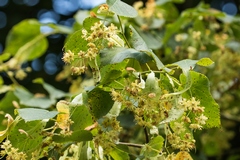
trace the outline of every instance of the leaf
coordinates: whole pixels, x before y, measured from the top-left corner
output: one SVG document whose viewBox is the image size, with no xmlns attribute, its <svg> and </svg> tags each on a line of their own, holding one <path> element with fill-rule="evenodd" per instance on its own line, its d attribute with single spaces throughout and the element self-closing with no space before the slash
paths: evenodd
<svg viewBox="0 0 240 160">
<path fill-rule="evenodd" d="M 77 130 L 79 131 L 75 131 L 70 135 L 64 135 L 62 136 L 58 135 L 54 135 L 53 137 L 53 141 L 60 143 L 69 142 L 77 142 L 88 141 L 92 140 L 93 136 L 92 136 L 91 132 L 83 130 Z"/>
<path fill-rule="evenodd" d="M 37 58 L 44 54 L 48 46 L 48 42 L 45 35 L 40 32 L 40 29 L 41 25 L 37 20 L 33 19 L 28 19 L 22 21 L 13 27 L 9 33 L 7 37 L 6 46 L 6 50 L 5 48 L 4 53 L 9 53 L 14 56 L 14 57 L 18 62 L 19 64 L 25 61 L 32 60 Z"/>
<path fill-rule="evenodd" d="M 70 111 L 69 104 L 66 102 L 62 100 L 60 101 L 56 104 L 57 111 L 60 113 L 58 113 L 56 121 L 59 127 L 60 128 L 64 130 L 68 129 L 69 127 L 69 122 L 68 122 L 70 118 Z"/>
<path fill-rule="evenodd" d="M 15 91 L 14 90 L 14 95 L 19 99 L 20 103 L 20 104 L 25 105 L 31 107 L 35 107 L 44 108 L 44 109 L 48 108 L 56 102 L 56 100 L 50 99 L 46 97 L 36 97 L 31 93 L 28 91 L 21 88 L 17 87 Z"/>
<path fill-rule="evenodd" d="M 143 32 L 145 31 L 139 32 L 139 34 L 143 39 L 149 48 L 153 50 L 156 50 L 161 48 L 163 44 L 162 43 L 162 35 L 160 34 L 163 34 L 159 31 L 151 30 L 151 34 L 150 32 Z"/>
<path fill-rule="evenodd" d="M 212 65 L 214 62 L 209 58 L 202 58 L 199 60 L 194 60 L 188 59 L 182 60 L 174 63 L 172 64 L 177 64 L 182 70 L 185 75 L 188 75 L 189 71 L 191 71 L 196 65 L 196 64 L 201 66 L 205 66 L 206 67 Z"/>
<path fill-rule="evenodd" d="M 152 58 L 145 53 L 144 52 L 140 52 L 134 49 L 129 48 L 125 48 L 115 47 L 117 48 L 107 49 L 102 50 L 100 54 L 101 58 L 101 65 L 104 65 L 102 66 L 109 64 L 119 63 L 123 61 L 125 59 L 133 58 L 137 60 L 141 63 L 145 63 L 152 59 Z"/>
<path fill-rule="evenodd" d="M 156 3 L 158 5 L 162 5 L 169 2 L 179 3 L 183 3 L 185 1 L 183 0 L 157 0 Z"/>
<path fill-rule="evenodd" d="M 51 85 L 47 83 L 46 84 L 42 78 L 38 78 L 32 81 L 35 83 L 38 83 L 43 85 L 44 89 L 48 92 L 51 99 L 58 99 L 66 96 L 68 94 L 62 91 L 57 89 Z"/>
<path fill-rule="evenodd" d="M 130 30 L 130 34 L 131 38 L 130 36 L 130 41 L 129 41 L 134 49 L 138 50 L 139 51 L 149 51 L 149 49 L 145 42 L 135 29 L 134 29 L 132 25 L 129 26 Z"/>
<path fill-rule="evenodd" d="M 197 65 L 203 66 L 207 67 L 205 66 L 209 66 L 213 64 L 214 62 L 209 58 L 204 58 L 200 59 L 197 63 Z"/>
<path fill-rule="evenodd" d="M 6 114 L 5 117 L 8 118 L 7 124 L 7 128 L 5 130 L 1 131 L 0 132 L 0 143 L 6 138 L 11 130 L 18 122 L 18 120 L 16 120 L 14 121 L 12 117 L 10 116 L 12 115 Z"/>
<path fill-rule="evenodd" d="M 168 117 L 159 123 L 159 125 L 162 124 L 168 123 L 176 120 L 183 115 L 184 111 L 183 109 L 175 108 L 177 107 L 172 107 L 168 114 Z"/>
<path fill-rule="evenodd" d="M 142 154 L 147 157 L 153 157 L 157 156 L 160 152 L 163 146 L 164 138 L 161 136 L 158 136 L 154 137 L 154 138 L 150 140 L 150 142 L 143 147 L 141 151 L 141 155 Z"/>
<path fill-rule="evenodd" d="M 23 108 L 21 109 L 17 109 L 17 111 L 20 117 L 24 119 L 25 121 L 25 122 L 37 120 L 41 120 L 48 119 L 52 118 L 56 116 L 58 112 L 56 111 L 50 111 L 42 109 L 30 108 Z"/>
<path fill-rule="evenodd" d="M 133 18 L 137 16 L 138 14 L 136 10 L 131 6 L 119 0 L 108 0 L 106 1 L 109 6 L 109 10 L 112 12 L 113 12 L 118 15 L 121 16 Z"/>
<path fill-rule="evenodd" d="M 129 160 L 130 158 L 127 152 L 126 152 L 122 150 L 118 147 L 114 147 L 109 154 L 110 154 L 111 157 L 115 160 Z"/>
<path fill-rule="evenodd" d="M 42 121 L 32 121 L 28 122 L 20 121 L 13 129 L 9 135 L 8 138 L 11 142 L 12 146 L 19 149 L 19 151 L 25 152 L 29 157 L 30 158 L 33 152 L 40 148 L 43 142 L 43 137 L 42 132 L 46 124 L 46 122 Z"/>
<path fill-rule="evenodd" d="M 91 28 L 95 23 L 100 21 L 100 19 L 98 18 L 93 17 L 89 17 L 84 19 L 83 24 L 84 29 L 86 29 L 89 33 L 91 30 Z"/>
<path fill-rule="evenodd" d="M 3 122 L 4 119 L 5 121 L 5 114 L 7 114 L 7 113 L 11 115 L 14 115 L 14 110 L 15 108 L 13 104 L 14 100 L 16 103 L 18 100 L 18 98 L 14 95 L 13 91 L 9 91 L 4 95 L 5 96 L 1 98 L 0 103 L 0 109 L 2 113 L 1 115 L 0 113 L 0 122 Z M 6 128 L 7 127 L 5 123 L 4 125 L 3 123 L 0 126 L 0 130 L 2 130 Z"/>
<path fill-rule="evenodd" d="M 147 53 L 147 55 L 153 58 L 157 66 L 157 67 L 159 70 L 164 68 L 164 66 L 162 62 L 160 60 L 152 51 L 153 50 L 150 50 L 145 42 L 135 29 L 131 26 L 129 26 L 129 27 L 131 31 L 129 32 L 132 32 L 132 35 L 130 39 L 130 42 L 136 50 L 142 51 Z"/>
<path fill-rule="evenodd" d="M 88 49 L 87 46 L 87 42 L 86 40 L 82 38 L 82 30 L 77 30 L 79 31 L 74 32 L 67 40 L 64 46 L 64 50 L 66 51 L 69 50 L 73 52 L 75 54 L 77 54 L 80 50 L 85 51 Z"/>
<path fill-rule="evenodd" d="M 88 102 L 92 113 L 95 118 L 98 119 L 105 115 L 109 112 L 112 107 L 114 102 L 111 97 L 109 92 L 103 91 L 102 89 L 98 88 L 94 88 L 93 90 L 88 93 Z"/>
<path fill-rule="evenodd" d="M 100 84 L 104 84 L 109 83 L 115 80 L 120 77 L 124 73 L 126 65 L 127 65 L 127 62 L 125 61 L 120 62 L 122 63 L 111 64 L 107 64 L 109 65 L 104 66 L 100 69 L 101 77 L 101 79 Z"/>
<path fill-rule="evenodd" d="M 200 101 L 200 105 L 204 107 L 205 107 L 204 115 L 209 118 L 208 119 L 206 122 L 205 128 L 219 127 L 220 125 L 220 113 L 219 106 L 215 101 L 212 96 L 210 92 L 210 86 L 208 78 L 204 75 L 197 72 L 191 71 L 190 70 L 190 75 L 192 83 L 192 85 L 189 91 L 188 91 L 183 94 L 183 97 L 187 98 L 194 97 L 198 100 Z M 186 83 L 187 81 L 187 79 L 185 75 L 183 73 L 180 77 L 180 80 L 182 84 Z"/>
<path fill-rule="evenodd" d="M 155 77 L 155 73 L 151 71 L 148 75 L 146 80 L 145 87 L 143 91 L 147 93 L 145 94 L 154 93 L 160 94 L 161 90 L 159 87 L 158 82 L 159 80 Z"/>
<path fill-rule="evenodd" d="M 193 69 L 198 61 L 196 60 L 185 59 L 180 61 L 173 63 L 176 64 L 182 69 L 184 75 L 188 75 L 189 71 Z"/>
<path fill-rule="evenodd" d="M 161 60 L 155 55 L 156 54 L 151 51 L 149 51 L 148 54 L 151 55 L 151 56 L 154 60 L 156 64 L 156 65 L 159 70 L 164 69 L 168 72 L 172 71 L 171 70 L 165 67 L 163 63 L 162 64 Z"/>
<path fill-rule="evenodd" d="M 71 129 L 75 131 L 79 130 L 83 130 L 87 127 L 93 124 L 94 123 L 92 117 L 92 115 L 90 113 L 89 108 L 86 107 L 88 106 L 82 105 L 77 105 L 79 106 L 71 107 L 71 113 L 70 111 L 71 116 L 72 117 L 70 117 L 72 121 L 73 121 L 75 122 L 71 125 Z"/>
</svg>

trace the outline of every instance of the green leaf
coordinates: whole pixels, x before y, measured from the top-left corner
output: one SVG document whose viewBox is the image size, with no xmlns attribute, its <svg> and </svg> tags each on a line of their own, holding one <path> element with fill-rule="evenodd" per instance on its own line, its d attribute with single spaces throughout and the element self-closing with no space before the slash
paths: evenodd
<svg viewBox="0 0 240 160">
<path fill-rule="evenodd" d="M 17 109 L 17 111 L 20 117 L 24 119 L 26 123 L 27 122 L 29 121 L 40 120 L 49 119 L 54 117 L 59 113 L 56 111 L 50 111 L 42 109 L 30 108 L 24 108 L 20 109 Z"/>
<path fill-rule="evenodd" d="M 197 63 L 197 65 L 203 66 L 207 67 L 205 66 L 209 66 L 213 64 L 214 62 L 209 58 L 204 58 L 200 59 Z"/>
<path fill-rule="evenodd" d="M 101 79 L 100 84 L 104 84 L 109 83 L 117 79 L 118 78 L 124 73 L 126 65 L 127 65 L 127 62 L 126 61 L 122 61 L 124 62 L 114 64 L 110 64 L 102 67 L 100 70 L 101 75 Z"/>
<path fill-rule="evenodd" d="M 145 31 L 139 32 L 139 34 L 143 39 L 149 48 L 155 50 L 160 49 L 162 46 L 162 38 L 161 34 L 163 34 L 159 31 L 152 30 L 151 32 L 146 32 L 148 31 L 144 32 Z"/>
<path fill-rule="evenodd" d="M 176 64 L 182 69 L 183 73 L 183 74 L 188 75 L 189 71 L 193 69 L 198 61 L 196 60 L 185 59 L 180 61 L 173 63 Z"/>
<path fill-rule="evenodd" d="M 13 91 L 10 91 L 6 93 L 2 99 L 1 97 L 0 104 L 0 109 L 3 114 L 0 114 L 0 120 L 1 124 L 2 122 L 5 118 L 5 114 L 7 113 L 11 115 L 14 115 L 14 111 L 15 107 L 14 108 L 13 102 L 16 101 L 17 103 L 18 99 L 14 94 Z M 6 128 L 6 125 L 2 124 L 1 126 L 0 124 L 0 130 L 2 130 Z"/>
<path fill-rule="evenodd" d="M 110 64 L 119 63 L 123 61 L 125 59 L 133 58 L 137 60 L 141 63 L 145 63 L 152 59 L 152 58 L 145 53 L 144 52 L 140 52 L 134 49 L 129 48 L 125 48 L 115 47 L 117 48 L 107 49 L 102 50 L 100 54 L 101 58 L 101 65 L 105 65 Z"/>
<path fill-rule="evenodd" d="M 92 136 L 91 132 L 83 130 L 77 130 L 79 131 L 75 131 L 70 135 L 61 135 L 63 136 L 58 135 L 54 135 L 53 137 L 53 141 L 60 143 L 69 142 L 77 142 L 88 141 L 92 140 L 93 136 Z"/>
<path fill-rule="evenodd" d="M 33 19 L 28 19 L 19 23 L 12 28 L 7 37 L 6 46 L 6 50 L 5 48 L 4 53 L 9 53 L 14 56 L 14 58 L 19 62 L 17 63 L 21 63 L 28 60 L 32 60 L 37 58 L 44 54 L 48 46 L 48 42 L 45 35 L 40 32 L 40 29 L 41 25 L 37 20 Z"/>
<path fill-rule="evenodd" d="M 141 151 L 141 154 L 147 157 L 153 157 L 157 156 L 160 152 L 163 146 L 164 138 L 161 136 L 158 136 L 154 137 L 154 138 L 150 140 L 150 142 L 143 147 Z"/>
<path fill-rule="evenodd" d="M 121 16 L 133 18 L 137 16 L 138 14 L 136 10 L 131 6 L 119 0 L 108 0 L 106 1 L 109 6 L 109 10 L 112 12 L 113 12 L 118 15 Z"/>
<path fill-rule="evenodd" d="M 149 49 L 145 42 L 135 29 L 134 29 L 132 25 L 129 26 L 130 30 L 130 32 L 131 38 L 130 36 L 130 41 L 129 41 L 133 47 L 135 49 L 139 51 L 149 51 Z"/>
<path fill-rule="evenodd" d="M 86 29 L 89 33 L 91 30 L 91 28 L 95 23 L 100 21 L 100 19 L 98 18 L 93 17 L 89 17 L 85 19 L 84 18 L 83 25 L 84 29 Z"/>
<path fill-rule="evenodd" d="M 115 160 L 129 160 L 130 158 L 127 152 L 124 151 L 117 147 L 114 147 L 109 154 L 110 154 L 111 157 Z"/>
<path fill-rule="evenodd" d="M 38 150 L 41 146 L 43 142 L 43 137 L 42 132 L 46 124 L 46 122 L 42 121 L 33 121 L 25 123 L 24 121 L 20 121 L 13 129 L 9 135 L 8 138 L 11 142 L 14 148 L 18 148 L 20 152 L 21 151 L 25 152 L 29 159 L 34 151 Z"/>
<path fill-rule="evenodd" d="M 162 5 L 169 2 L 178 3 L 182 3 L 185 1 L 183 0 L 157 0 L 156 3 L 158 5 Z"/>
<path fill-rule="evenodd" d="M 1 131 L 0 132 L 0 144 L 8 135 L 10 131 L 11 133 L 11 131 L 14 127 L 19 121 L 19 117 L 18 117 L 14 120 L 8 113 L 7 115 L 6 113 L 5 118 L 8 118 L 7 122 L 7 126 L 5 130 Z"/>
<path fill-rule="evenodd" d="M 56 102 L 56 100 L 52 99 L 47 98 L 49 97 L 36 97 L 31 93 L 26 90 L 23 89 L 18 87 L 14 92 L 15 96 L 17 96 L 20 102 L 20 104 L 25 105 L 31 107 L 35 107 L 44 108 L 44 109 L 48 108 Z"/>
<path fill-rule="evenodd" d="M 210 86 L 208 78 L 204 75 L 197 72 L 191 71 L 190 72 L 190 76 L 192 83 L 191 89 L 183 94 L 183 97 L 188 98 L 194 97 L 198 100 L 200 101 L 200 105 L 206 108 L 205 109 L 204 115 L 209 118 L 208 119 L 206 122 L 205 128 L 219 127 L 220 125 L 220 111 L 219 106 L 215 101 L 212 96 L 210 92 Z M 186 76 L 182 74 L 180 77 L 180 80 L 182 84 L 186 83 L 188 81 L 187 80 Z"/>
<path fill-rule="evenodd" d="M 194 60 L 188 59 L 182 60 L 174 63 L 172 64 L 177 64 L 182 70 L 185 75 L 188 75 L 189 71 L 190 71 L 197 65 L 195 64 L 202 66 L 206 66 L 204 67 L 212 65 L 214 62 L 209 58 L 202 58 L 199 60 Z"/>
<path fill-rule="evenodd" d="M 184 16 L 182 16 L 178 18 L 174 23 L 169 23 L 171 24 L 166 25 L 166 29 L 163 39 L 163 43 L 166 44 L 167 44 L 170 38 L 182 28 L 183 28 L 189 24 L 191 21 L 192 23 L 192 19 L 188 17 Z"/>
<path fill-rule="evenodd" d="M 8 60 L 11 56 L 11 54 L 9 53 L 4 53 L 0 54 L 0 62 L 2 62 Z"/>
<path fill-rule="evenodd" d="M 46 84 L 42 78 L 38 78 L 32 81 L 35 83 L 42 84 L 42 85 L 47 92 L 48 92 L 51 99 L 58 99 L 66 96 L 68 94 L 62 91 L 57 89 L 51 85 L 47 83 Z"/>
<path fill-rule="evenodd" d="M 71 129 L 75 131 L 79 130 L 83 130 L 87 127 L 93 124 L 94 123 L 92 119 L 92 115 L 90 113 L 89 109 L 84 105 L 80 105 L 73 107 L 72 105 L 71 108 L 70 114 L 72 116 L 70 117 L 72 121 L 73 121 L 75 122 L 71 125 Z"/>
<path fill-rule="evenodd" d="M 87 46 L 87 42 L 86 40 L 82 38 L 82 30 L 77 30 L 79 31 L 74 32 L 68 39 L 64 46 L 64 50 L 66 51 L 69 50 L 73 52 L 75 54 L 77 54 L 80 50 L 85 51 L 88 49 Z"/>
<path fill-rule="evenodd" d="M 161 91 L 161 90 L 158 83 L 159 81 L 155 76 L 154 72 L 150 71 L 152 72 L 148 74 L 146 81 L 144 91 L 143 89 L 144 94 L 155 93 L 158 95 L 160 95 Z M 158 97 L 160 96 L 155 96 Z"/>
<path fill-rule="evenodd" d="M 103 89 L 98 88 L 94 88 L 93 90 L 88 93 L 88 102 L 92 113 L 95 118 L 98 119 L 105 115 L 109 112 L 112 107 L 114 102 L 111 97 L 110 93 L 102 90 Z"/>
<path fill-rule="evenodd" d="M 159 123 L 159 125 L 162 124 L 168 123 L 176 120 L 183 115 L 184 111 L 183 109 L 180 109 L 176 107 L 172 107 L 168 114 L 168 117 Z"/>
<path fill-rule="evenodd" d="M 151 51 L 149 51 L 148 54 L 151 55 L 151 56 L 154 60 L 156 64 L 156 65 L 159 70 L 164 69 L 168 72 L 170 72 L 170 69 L 166 68 L 159 58 L 155 55 L 156 54 Z"/>
</svg>

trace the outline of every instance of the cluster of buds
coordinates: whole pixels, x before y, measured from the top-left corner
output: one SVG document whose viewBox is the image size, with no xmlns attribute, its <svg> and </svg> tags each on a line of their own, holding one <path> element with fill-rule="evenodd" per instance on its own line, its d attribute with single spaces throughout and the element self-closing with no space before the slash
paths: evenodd
<svg viewBox="0 0 240 160">
<path fill-rule="evenodd" d="M 182 118 L 183 121 L 191 125 L 188 127 L 194 130 L 201 130 L 203 126 L 204 125 L 205 125 L 208 118 L 203 114 L 204 112 L 204 107 L 202 106 L 200 106 L 200 101 L 196 100 L 193 96 L 190 100 L 184 99 L 183 100 L 179 102 L 179 106 L 177 106 L 181 108 L 185 111 L 191 113 L 193 113 L 195 118 L 191 120 L 188 116 L 184 115 Z"/>
<path fill-rule="evenodd" d="M 119 139 L 119 133 L 122 129 L 120 126 L 119 122 L 116 118 L 115 116 L 105 116 L 104 118 L 103 116 L 103 121 L 97 126 L 99 127 L 98 134 L 94 137 L 93 141 L 94 141 L 95 148 L 99 148 L 99 147 L 103 148 L 104 153 L 109 153 L 112 149 L 118 143 Z"/>
<path fill-rule="evenodd" d="M 124 42 L 118 35 L 119 30 L 118 29 L 115 25 L 111 23 L 109 26 L 105 26 L 102 21 L 99 21 L 94 23 L 94 25 L 90 27 L 90 30 L 82 29 L 82 37 L 87 43 L 87 50 L 81 50 L 77 53 L 73 53 L 72 51 L 68 50 L 64 53 L 62 60 L 67 64 L 71 64 L 72 66 L 71 67 L 72 73 L 79 75 L 83 73 L 87 70 L 87 63 L 90 61 L 95 61 L 101 49 L 108 47 L 112 48 L 110 47 L 118 46 L 122 47 L 124 46 Z"/>
<path fill-rule="evenodd" d="M 3 156 L 7 155 L 7 159 L 21 160 L 25 160 L 27 159 L 27 155 L 25 153 L 17 151 L 20 150 L 15 148 L 14 148 L 9 140 L 6 140 L 6 141 L 2 143 L 1 148 L 2 149 L 0 153 L 0 156 L 5 157 Z"/>
</svg>

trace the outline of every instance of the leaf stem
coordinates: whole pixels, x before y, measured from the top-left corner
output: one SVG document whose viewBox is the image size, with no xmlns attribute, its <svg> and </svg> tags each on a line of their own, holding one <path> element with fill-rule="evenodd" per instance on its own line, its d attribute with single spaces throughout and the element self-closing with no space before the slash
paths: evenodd
<svg viewBox="0 0 240 160">
<path fill-rule="evenodd" d="M 132 48 L 127 39 L 124 33 L 123 26 L 122 28 L 122 23 L 119 15 L 117 15 L 117 17 L 119 21 L 121 31 L 124 39 L 126 43 L 129 48 Z"/>
<path fill-rule="evenodd" d="M 141 148 L 145 146 L 141 144 L 130 143 L 122 142 L 118 142 L 118 144 L 124 145 L 132 147 Z"/>
</svg>

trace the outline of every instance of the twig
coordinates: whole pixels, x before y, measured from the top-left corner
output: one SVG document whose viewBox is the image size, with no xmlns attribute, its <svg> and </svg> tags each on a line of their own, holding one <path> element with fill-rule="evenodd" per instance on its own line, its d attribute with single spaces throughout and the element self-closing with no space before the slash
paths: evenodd
<svg viewBox="0 0 240 160">
<path fill-rule="evenodd" d="M 128 47 L 131 48 L 131 46 L 128 41 L 124 33 L 123 26 L 122 28 L 122 23 L 119 15 L 117 15 L 119 22 L 121 31 L 124 39 Z"/>
<path fill-rule="evenodd" d="M 132 147 L 141 148 L 145 146 L 141 144 L 130 143 L 122 142 L 118 142 L 118 144 L 124 145 Z"/>
</svg>

